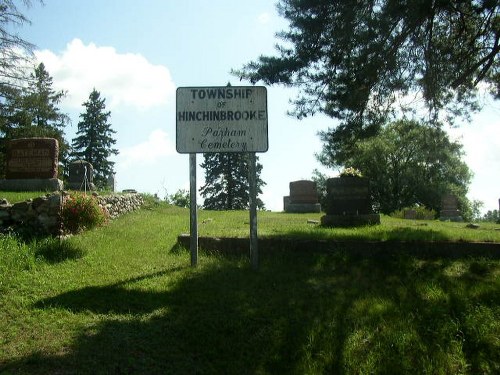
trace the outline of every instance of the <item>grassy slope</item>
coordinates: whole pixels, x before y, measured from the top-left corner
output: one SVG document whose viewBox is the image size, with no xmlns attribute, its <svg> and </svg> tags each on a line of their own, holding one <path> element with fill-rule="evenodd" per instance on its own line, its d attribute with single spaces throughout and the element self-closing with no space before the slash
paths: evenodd
<svg viewBox="0 0 500 375">
<path fill-rule="evenodd" d="M 66 257 L 47 256 L 61 249 L 57 242 L 28 247 L 13 248 L 12 240 L 4 240 L 3 265 L 8 258 L 10 265 L 0 270 L 0 373 L 52 374 L 139 373 L 297 373 L 395 373 L 492 374 L 500 371 L 500 261 L 481 259 L 439 260 L 428 261 L 407 257 L 380 259 L 353 259 L 347 249 L 335 255 L 314 254 L 262 255 L 259 272 L 252 272 L 247 260 L 201 256 L 198 269 L 189 268 L 189 253 L 174 251 L 177 234 L 189 231 L 189 212 L 176 208 L 162 208 L 129 214 L 106 226 L 72 238 L 62 246 Z M 200 234 L 238 234 L 247 232 L 247 213 L 200 212 Z M 292 216 L 287 224 L 278 224 L 279 214 L 259 214 L 259 232 L 265 234 L 304 230 L 323 236 L 322 231 L 304 222 L 309 215 Z"/>
</svg>

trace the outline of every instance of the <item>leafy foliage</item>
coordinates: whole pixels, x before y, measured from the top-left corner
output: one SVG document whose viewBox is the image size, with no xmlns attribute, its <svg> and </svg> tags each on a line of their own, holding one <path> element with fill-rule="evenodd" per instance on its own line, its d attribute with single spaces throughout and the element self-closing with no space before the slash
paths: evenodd
<svg viewBox="0 0 500 375">
<path fill-rule="evenodd" d="M 116 133 L 111 127 L 109 120 L 111 112 L 106 111 L 105 103 L 105 99 L 100 97 L 100 93 L 95 89 L 89 95 L 88 101 L 84 102 L 85 112 L 80 115 L 81 120 L 78 125 L 77 137 L 72 140 L 73 151 L 71 155 L 73 159 L 81 159 L 91 163 L 94 169 L 94 183 L 98 188 L 102 188 L 106 187 L 108 178 L 113 172 L 114 162 L 110 161 L 108 157 L 118 154 L 118 150 L 112 148 L 116 141 L 112 135 Z"/>
<path fill-rule="evenodd" d="M 175 193 L 166 197 L 166 199 L 167 203 L 172 204 L 179 207 L 189 208 L 190 206 L 190 193 L 188 190 L 184 189 L 180 189 Z"/>
<path fill-rule="evenodd" d="M 350 167 L 348 167 L 341 171 L 341 172 L 339 176 L 342 177 L 361 177 L 363 176 L 361 172 L 358 169 Z"/>
<path fill-rule="evenodd" d="M 387 214 L 400 209 L 417 205 L 440 211 L 441 197 L 448 192 L 452 192 L 466 202 L 467 187 L 470 181 L 471 173 L 465 163 L 461 161 L 462 147 L 459 143 L 450 141 L 446 132 L 440 128 L 412 121 L 397 121 L 382 128 L 380 135 L 358 142 L 354 147 L 347 164 L 360 170 L 365 177 L 369 178 L 374 201 L 380 205 L 380 211 Z M 330 162 L 329 145 L 325 143 L 321 159 L 326 166 Z"/>
<path fill-rule="evenodd" d="M 496 98 L 500 97 L 500 5 L 498 1 L 484 0 L 457 1 L 453 0 L 428 1 L 424 0 L 339 1 L 321 0 L 281 0 L 278 5 L 281 15 L 289 21 L 289 29 L 277 35 L 283 41 L 277 48 L 278 56 L 261 56 L 233 73 L 242 79 L 298 87 L 301 92 L 293 102 L 294 108 L 291 114 L 301 118 L 320 112 L 339 120 L 340 124 L 322 137 L 334 146 L 337 165 L 343 165 L 348 156 L 344 155 L 343 145 L 351 146 L 357 140 L 376 135 L 383 124 L 394 117 L 398 105 L 404 112 L 416 109 L 402 100 L 411 95 L 421 99 L 428 112 L 428 120 L 433 122 L 446 121 L 452 122 L 456 116 L 466 116 L 471 111 L 478 109 L 476 97 L 478 85 L 484 84 Z"/>
<path fill-rule="evenodd" d="M 204 155 L 204 161 L 200 166 L 205 169 L 205 185 L 200 188 L 201 195 L 204 197 L 204 208 L 212 210 L 232 210 L 245 209 L 249 207 L 249 184 L 248 180 L 249 168 L 249 161 L 248 154 L 244 153 L 208 153 Z M 266 183 L 259 177 L 263 167 L 258 161 L 258 157 L 256 157 L 256 170 L 257 196 L 262 193 L 261 187 Z M 261 199 L 257 197 L 257 207 L 264 210 L 264 204 Z"/>
<path fill-rule="evenodd" d="M 481 218 L 481 221 L 499 223 L 500 225 L 500 215 L 499 210 L 495 210 L 488 210 L 486 214 Z"/>
<path fill-rule="evenodd" d="M 61 214 L 63 228 L 66 232 L 75 233 L 81 232 L 82 230 L 89 229 L 102 225 L 108 221 L 108 214 L 104 209 L 100 207 L 95 197 L 91 195 L 87 195 L 79 193 L 73 193 L 65 200 Z"/>
<path fill-rule="evenodd" d="M 434 210 L 426 208 L 426 207 L 415 205 L 415 206 L 403 208 L 392 213 L 391 214 L 392 217 L 403 219 L 404 217 L 404 212 L 408 210 L 411 210 L 415 211 L 415 219 L 418 220 L 432 220 L 437 218 L 437 212 Z"/>
</svg>

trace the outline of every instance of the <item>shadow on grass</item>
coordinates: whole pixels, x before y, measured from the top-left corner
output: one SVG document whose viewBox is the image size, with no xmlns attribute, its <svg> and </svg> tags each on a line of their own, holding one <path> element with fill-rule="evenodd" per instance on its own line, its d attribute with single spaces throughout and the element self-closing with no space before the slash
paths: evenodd
<svg viewBox="0 0 500 375">
<path fill-rule="evenodd" d="M 314 227 L 310 232 L 298 230 L 288 232 L 285 234 L 273 234 L 265 236 L 270 238 L 281 237 L 314 240 L 354 241 L 365 241 L 392 240 L 401 242 L 404 241 L 449 241 L 450 237 L 439 231 L 428 228 L 424 226 L 408 227 L 400 227 L 388 228 L 382 231 L 376 230 L 376 227 L 371 227 L 375 230 L 370 230 L 370 226 L 365 227 L 358 227 L 358 231 L 348 230 L 342 231 L 348 228 L 334 228 Z"/>
<path fill-rule="evenodd" d="M 203 258 L 204 264 L 195 270 L 183 269 L 166 270 L 102 287 L 87 287 L 37 302 L 36 309 L 67 309 L 79 314 L 93 313 L 104 314 L 101 322 L 82 331 L 64 355 L 53 356 L 36 353 L 30 357 L 6 364 L 5 370 L 39 373 L 196 374 L 246 374 L 263 373 L 278 374 L 330 373 L 341 374 L 368 373 L 400 374 L 429 373 L 493 373 L 499 370 L 500 358 L 497 338 L 500 333 L 495 317 L 500 305 L 498 289 L 498 262 L 478 259 L 473 262 L 444 260 L 425 261 L 403 256 L 388 256 L 377 259 L 356 258 L 343 251 L 332 255 L 276 253 L 262 256 L 259 271 L 255 272 L 238 260 Z M 174 284 L 167 283 L 173 271 L 183 273 Z M 140 288 L 143 280 L 156 283 L 154 289 Z"/>
<path fill-rule="evenodd" d="M 33 241 L 30 246 L 34 247 L 34 252 L 35 256 L 40 257 L 49 263 L 57 263 L 73 259 L 78 259 L 84 257 L 84 251 L 69 240 L 56 238 L 57 237 L 45 237 Z"/>
</svg>

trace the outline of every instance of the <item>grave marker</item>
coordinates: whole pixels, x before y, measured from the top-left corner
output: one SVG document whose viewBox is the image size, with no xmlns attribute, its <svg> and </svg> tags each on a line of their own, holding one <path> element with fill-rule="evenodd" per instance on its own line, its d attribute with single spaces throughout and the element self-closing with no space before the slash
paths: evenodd
<svg viewBox="0 0 500 375">
<path fill-rule="evenodd" d="M 464 221 L 458 208 L 458 200 L 456 196 L 452 194 L 447 194 L 442 197 L 441 203 L 440 220 L 443 221 L 450 221 L 459 222 Z"/>
<path fill-rule="evenodd" d="M 59 149 L 57 140 L 53 138 L 21 138 L 8 141 L 7 145 L 6 160 L 6 180 L 0 180 L 0 189 L 14 191 L 55 191 L 62 190 L 63 186 L 62 181 L 57 179 L 58 171 L 58 157 Z"/>
<path fill-rule="evenodd" d="M 316 185 L 315 181 L 303 180 L 295 181 L 289 183 L 290 195 L 284 198 L 284 208 L 285 212 L 296 213 L 319 213 L 321 210 L 321 206 L 318 201 L 318 197 Z"/>
<path fill-rule="evenodd" d="M 7 152 L 6 179 L 48 179 L 57 178 L 57 173 L 58 153 L 59 149 L 57 140 L 52 138 L 24 138 L 20 139 L 10 140 Z"/>
</svg>

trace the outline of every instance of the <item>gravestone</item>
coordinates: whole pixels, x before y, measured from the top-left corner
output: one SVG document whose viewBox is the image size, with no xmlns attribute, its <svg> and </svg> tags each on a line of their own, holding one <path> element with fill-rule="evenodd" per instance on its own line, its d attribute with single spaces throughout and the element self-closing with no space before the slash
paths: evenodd
<svg viewBox="0 0 500 375">
<path fill-rule="evenodd" d="M 108 177 L 107 181 L 107 185 L 109 189 L 111 192 L 115 192 L 116 188 L 116 182 L 115 173 L 111 173 Z"/>
<path fill-rule="evenodd" d="M 373 213 L 368 179 L 360 177 L 336 177 L 327 180 L 327 200 L 326 215 L 321 218 L 321 225 L 331 227 L 343 227 L 367 225 L 380 224 L 380 214 Z"/>
<path fill-rule="evenodd" d="M 63 183 L 57 178 L 58 170 L 58 155 L 59 149 L 57 140 L 53 138 L 22 138 L 9 141 L 7 146 L 6 159 L 6 180 L 0 180 L 0 190 L 13 191 L 58 191 L 63 189 Z"/>
<path fill-rule="evenodd" d="M 67 188 L 73 190 L 95 190 L 95 187 L 93 183 L 93 166 L 89 162 L 82 160 L 78 160 L 69 164 L 68 169 L 69 175 L 67 184 Z"/>
<path fill-rule="evenodd" d="M 304 180 L 300 180 L 298 181 L 290 182 L 289 187 L 290 191 L 290 195 L 284 198 L 284 211 L 290 213 L 319 213 L 321 210 L 321 206 L 318 199 L 316 184 L 314 181 Z"/>
<path fill-rule="evenodd" d="M 406 209 L 408 210 L 404 210 L 403 215 L 404 219 L 411 220 L 416 220 L 417 218 L 417 211 L 414 209 Z"/>
<path fill-rule="evenodd" d="M 443 221 L 448 221 L 459 222 L 464 221 L 458 208 L 458 200 L 456 196 L 452 194 L 447 194 L 442 197 L 441 203 L 440 220 Z"/>
</svg>

